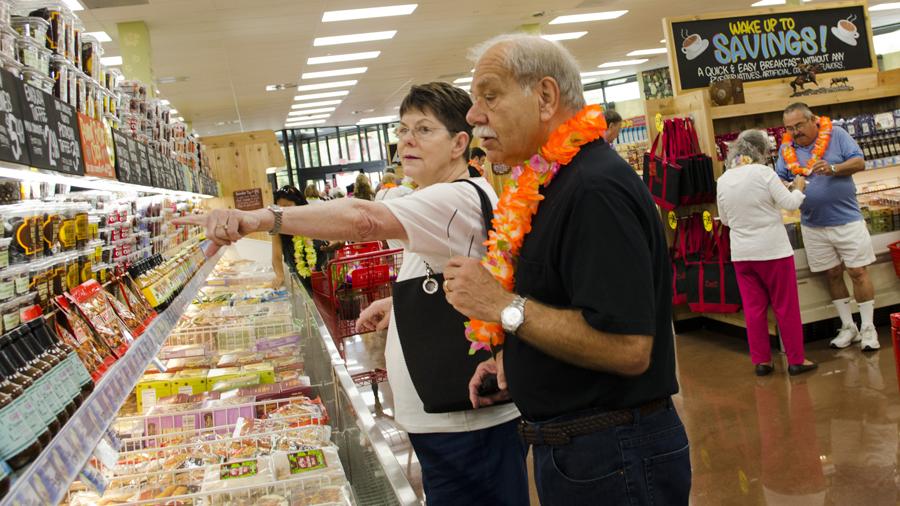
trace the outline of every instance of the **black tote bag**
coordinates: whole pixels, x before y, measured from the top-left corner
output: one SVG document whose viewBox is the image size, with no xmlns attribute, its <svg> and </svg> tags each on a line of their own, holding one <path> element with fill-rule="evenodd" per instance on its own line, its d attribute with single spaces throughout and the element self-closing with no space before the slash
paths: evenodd
<svg viewBox="0 0 900 506">
<path fill-rule="evenodd" d="M 664 210 L 671 211 L 680 205 L 680 188 L 681 166 L 670 160 L 668 151 L 666 147 L 666 137 L 671 138 L 671 123 L 667 121 L 664 127 L 664 131 L 656 136 L 649 151 L 644 153 L 643 172 L 643 180 L 648 187 L 655 203 Z M 662 158 L 656 153 L 660 143 L 660 137 L 663 137 Z"/>
<path fill-rule="evenodd" d="M 392 283 L 393 305 L 399 339 L 411 380 L 423 404 L 426 413 L 445 413 L 473 409 L 469 397 L 468 385 L 478 365 L 492 356 L 490 352 L 482 350 L 474 354 L 469 353 L 469 342 L 465 336 L 465 323 L 468 319 L 456 310 L 447 302 L 443 286 L 443 274 L 430 274 L 439 287 L 435 293 L 429 294 L 422 289 L 427 276 Z M 487 194 L 476 184 L 468 180 L 460 180 L 475 187 L 479 194 L 486 230 L 492 230 L 493 209 Z"/>
</svg>

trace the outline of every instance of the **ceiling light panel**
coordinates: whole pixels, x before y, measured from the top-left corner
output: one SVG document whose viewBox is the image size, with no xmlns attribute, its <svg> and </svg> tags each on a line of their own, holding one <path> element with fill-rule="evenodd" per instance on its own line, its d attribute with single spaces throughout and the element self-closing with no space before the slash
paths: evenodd
<svg viewBox="0 0 900 506">
<path fill-rule="evenodd" d="M 106 66 L 117 66 L 122 65 L 123 61 L 122 56 L 112 56 L 108 57 L 101 57 L 101 63 Z"/>
<path fill-rule="evenodd" d="M 629 52 L 626 56 L 630 57 L 654 55 L 663 54 L 667 53 L 667 48 L 655 48 L 651 49 L 647 49 L 637 50 Z"/>
<path fill-rule="evenodd" d="M 295 96 L 293 100 L 297 101 L 312 100 L 317 99 L 337 97 L 345 96 L 349 94 L 349 90 L 339 90 L 335 91 L 300 95 Z"/>
<path fill-rule="evenodd" d="M 648 59 L 633 59 L 635 60 L 630 60 L 610 62 L 605 63 L 598 66 L 598 68 L 623 67 L 621 66 L 633 66 L 642 64 L 648 61 Z"/>
<path fill-rule="evenodd" d="M 553 25 L 595 21 L 600 21 L 616 19 L 628 13 L 628 10 L 621 10 L 619 11 L 609 11 L 560 16 L 551 20 L 549 24 Z"/>
<path fill-rule="evenodd" d="M 474 77 L 463 77 L 457 79 L 452 82 L 455 84 L 463 84 L 472 82 L 473 78 Z"/>
<path fill-rule="evenodd" d="M 409 15 L 413 13 L 417 8 L 417 4 L 404 4 L 400 5 L 395 5 L 371 8 L 351 9 L 347 10 L 327 11 L 323 13 L 322 22 L 332 22 L 352 20 Z"/>
<path fill-rule="evenodd" d="M 365 125 L 383 123 L 388 123 L 399 120 L 397 116 L 383 116 L 379 117 L 375 117 L 365 118 L 357 122 L 357 125 Z"/>
<path fill-rule="evenodd" d="M 354 68 L 341 69 L 335 70 L 304 73 L 300 76 L 302 80 L 331 77 L 360 74 L 367 72 L 367 67 L 356 67 Z"/>
<path fill-rule="evenodd" d="M 359 82 L 356 80 L 345 80 L 343 81 L 337 81 L 333 82 L 323 83 L 304 85 L 300 85 L 296 88 L 298 92 L 311 91 L 326 89 L 346 87 L 351 87 L 357 84 Z"/>
<path fill-rule="evenodd" d="M 885 11 L 892 10 L 896 10 L 900 9 L 900 2 L 894 2 L 890 3 L 886 3 L 869 6 L 869 11 L 871 12 Z"/>
<path fill-rule="evenodd" d="M 318 114 L 323 113 L 330 113 L 335 111 L 337 109 L 334 107 L 323 107 L 325 108 L 307 109 L 303 110 L 302 113 L 308 115 Z"/>
<path fill-rule="evenodd" d="M 285 126 L 289 128 L 303 126 L 308 126 L 322 124 L 326 123 L 326 120 L 316 120 L 312 121 L 298 122 L 286 123 Z"/>
<path fill-rule="evenodd" d="M 384 40 L 392 39 L 396 34 L 396 30 L 373 32 L 336 36 L 320 37 L 314 39 L 313 46 L 325 46 L 365 42 Z"/>
<path fill-rule="evenodd" d="M 104 31 L 99 31 L 95 32 L 88 32 L 84 34 L 93 37 L 98 41 L 102 43 L 107 42 L 111 42 L 112 40 L 110 36 Z"/>
<path fill-rule="evenodd" d="M 556 41 L 571 40 L 578 39 L 582 37 L 588 33 L 587 31 L 582 31 L 578 32 L 572 32 L 552 34 L 545 34 L 540 36 L 547 40 Z"/>
<path fill-rule="evenodd" d="M 340 104 L 343 100 L 327 100 L 325 101 L 309 102 L 307 103 L 293 104 L 290 109 L 305 109 L 309 108 L 327 106 L 336 105 Z"/>
<path fill-rule="evenodd" d="M 346 54 L 317 57 L 312 57 L 308 58 L 307 63 L 309 65 L 313 65 L 333 63 L 353 61 L 372 59 L 376 58 L 380 55 L 380 51 L 370 51 L 368 52 L 350 53 Z"/>
<path fill-rule="evenodd" d="M 622 71 L 619 69 L 605 69 L 607 70 L 602 70 L 585 72 L 581 72 L 580 75 L 583 78 L 596 76 L 609 75 L 617 73 Z"/>
<path fill-rule="evenodd" d="M 324 119 L 329 117 L 332 115 L 328 114 L 306 115 L 306 111 L 292 111 L 288 113 L 288 117 L 287 121 L 301 121 L 319 119 Z"/>
</svg>

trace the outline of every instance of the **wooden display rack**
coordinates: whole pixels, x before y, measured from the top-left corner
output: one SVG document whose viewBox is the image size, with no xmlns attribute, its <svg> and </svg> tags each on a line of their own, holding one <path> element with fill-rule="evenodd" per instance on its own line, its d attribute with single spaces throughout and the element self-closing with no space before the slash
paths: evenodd
<svg viewBox="0 0 900 506">
<path fill-rule="evenodd" d="M 693 118 L 701 149 L 713 157 L 715 178 L 720 177 L 725 165 L 716 159 L 715 135 L 752 128 L 774 127 L 782 124 L 782 111 L 790 103 L 802 101 L 810 105 L 816 113 L 836 117 L 850 117 L 866 112 L 884 111 L 900 109 L 900 70 L 884 72 L 852 72 L 847 75 L 855 91 L 828 93 L 792 99 L 788 79 L 745 85 L 745 104 L 714 107 L 707 89 L 685 91 L 676 97 L 646 102 L 647 123 L 651 139 L 658 133 L 655 119 L 658 113 L 665 119 L 676 116 Z M 837 316 L 830 299 L 824 274 L 816 275 L 809 272 L 805 250 L 795 250 L 795 256 L 801 307 L 801 316 L 804 324 L 830 319 Z M 887 245 L 900 240 L 900 230 L 872 236 L 878 260 L 868 268 L 875 287 L 877 308 L 900 304 L 900 285 L 895 274 Z M 900 165 L 868 170 L 853 176 L 857 185 L 885 182 L 886 186 L 900 186 Z M 737 326 L 745 326 L 744 314 L 695 314 L 682 305 L 675 310 L 676 321 L 702 316 Z M 682 206 L 675 211 L 679 216 L 706 209 L 715 214 L 715 203 L 698 206 Z M 770 332 L 775 335 L 776 327 L 774 317 L 769 313 Z M 667 228 L 671 241 L 673 232 Z M 829 79 L 822 78 L 824 87 Z M 847 277 L 848 286 L 853 286 Z"/>
</svg>

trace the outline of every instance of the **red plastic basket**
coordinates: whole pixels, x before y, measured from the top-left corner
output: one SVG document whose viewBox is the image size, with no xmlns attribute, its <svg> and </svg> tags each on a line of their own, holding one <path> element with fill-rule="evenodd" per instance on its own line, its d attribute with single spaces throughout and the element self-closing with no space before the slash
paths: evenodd
<svg viewBox="0 0 900 506">
<path fill-rule="evenodd" d="M 888 248 L 891 254 L 892 259 L 896 275 L 900 278 L 900 241 L 888 245 Z"/>
</svg>

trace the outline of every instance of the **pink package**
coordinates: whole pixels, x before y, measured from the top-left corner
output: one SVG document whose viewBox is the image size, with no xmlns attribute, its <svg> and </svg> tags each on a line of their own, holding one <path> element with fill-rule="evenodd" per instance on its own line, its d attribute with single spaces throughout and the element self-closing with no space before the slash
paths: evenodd
<svg viewBox="0 0 900 506">
<path fill-rule="evenodd" d="M 216 432 L 226 434 L 231 432 L 226 426 L 235 424 L 238 418 L 255 419 L 255 409 L 253 405 L 256 401 L 255 396 L 238 396 L 234 397 L 207 400 L 202 407 L 200 426 L 204 428 L 216 427 Z"/>
<path fill-rule="evenodd" d="M 300 340 L 300 334 L 290 334 L 285 336 L 263 339 L 257 341 L 254 346 L 255 351 L 265 351 L 285 346 L 297 344 Z"/>
</svg>

